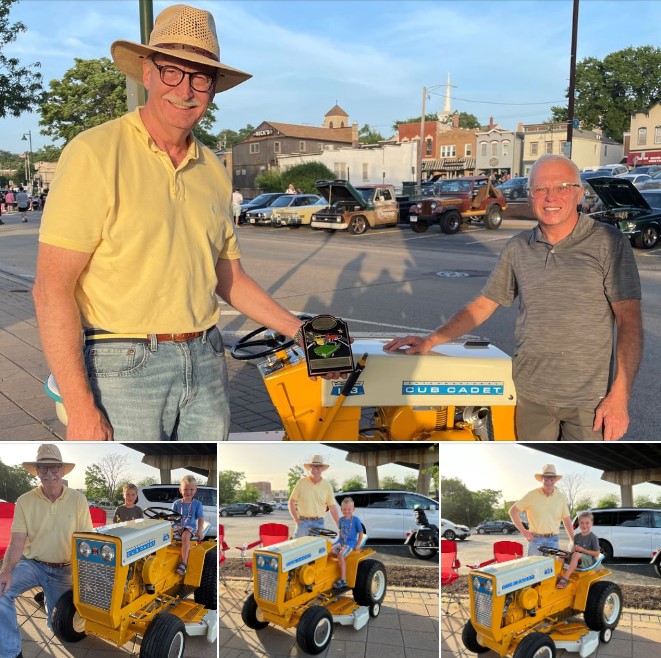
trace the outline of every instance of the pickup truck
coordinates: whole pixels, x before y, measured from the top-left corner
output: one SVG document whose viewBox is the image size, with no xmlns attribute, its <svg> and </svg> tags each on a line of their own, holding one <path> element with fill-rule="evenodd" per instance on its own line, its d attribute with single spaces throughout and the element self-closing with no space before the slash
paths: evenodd
<svg viewBox="0 0 661 658">
<path fill-rule="evenodd" d="M 409 223 L 413 232 L 424 233 L 431 224 L 439 224 L 442 232 L 448 234 L 454 234 L 458 232 L 462 224 L 480 220 L 487 229 L 498 229 L 502 223 L 503 213 L 507 206 L 505 198 L 487 176 L 468 176 L 459 178 L 440 180 L 430 186 L 426 186 L 422 196 L 409 209 Z"/>
<path fill-rule="evenodd" d="M 316 182 L 315 186 L 318 191 L 329 203 L 329 208 L 314 213 L 311 220 L 311 228 L 331 230 L 345 230 L 356 235 L 360 235 L 366 232 L 368 228 L 373 228 L 381 226 L 393 226 L 397 224 L 399 219 L 398 204 L 393 186 L 384 184 L 352 186 L 348 181 L 341 179 L 331 181 L 325 180 Z"/>
</svg>

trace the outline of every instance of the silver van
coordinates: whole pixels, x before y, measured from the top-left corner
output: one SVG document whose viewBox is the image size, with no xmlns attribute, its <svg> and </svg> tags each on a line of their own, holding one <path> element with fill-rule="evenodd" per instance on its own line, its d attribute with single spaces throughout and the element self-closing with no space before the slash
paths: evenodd
<svg viewBox="0 0 661 658">
<path fill-rule="evenodd" d="M 181 494 L 179 490 L 179 484 L 156 484 L 143 487 L 138 487 L 138 499 L 137 503 L 143 510 L 147 507 L 156 506 L 167 507 L 171 508 L 174 501 L 181 499 Z M 198 484 L 195 498 L 202 502 L 205 521 L 209 522 L 210 526 L 207 532 L 207 537 L 217 537 L 218 526 L 217 488 Z"/>
</svg>

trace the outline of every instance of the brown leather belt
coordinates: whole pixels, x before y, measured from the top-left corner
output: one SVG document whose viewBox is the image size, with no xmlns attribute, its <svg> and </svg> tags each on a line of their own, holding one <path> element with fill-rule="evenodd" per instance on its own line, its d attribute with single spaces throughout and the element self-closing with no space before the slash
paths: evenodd
<svg viewBox="0 0 661 658">
<path fill-rule="evenodd" d="M 548 538 L 554 537 L 557 536 L 557 533 L 543 534 L 532 532 L 532 533 L 535 537 Z"/>
<path fill-rule="evenodd" d="M 308 517 L 300 516 L 298 517 L 302 520 L 323 520 L 324 517 Z"/>
<path fill-rule="evenodd" d="M 68 566 L 72 565 L 71 564 L 71 562 L 58 563 L 53 563 L 35 559 L 32 560 L 40 564 L 53 568 L 60 568 Z"/>
<path fill-rule="evenodd" d="M 86 344 L 87 343 L 105 341 L 128 341 L 132 342 L 139 341 L 151 341 L 152 337 L 156 338 L 157 342 L 188 342 L 203 335 L 205 331 L 178 333 L 148 334 L 132 334 L 128 333 L 124 334 L 112 333 L 97 329 L 85 329 L 84 334 Z"/>
</svg>

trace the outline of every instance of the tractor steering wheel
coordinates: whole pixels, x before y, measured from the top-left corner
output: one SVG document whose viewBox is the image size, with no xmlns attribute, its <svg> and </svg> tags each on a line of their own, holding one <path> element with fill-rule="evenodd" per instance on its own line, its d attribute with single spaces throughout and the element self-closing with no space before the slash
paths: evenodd
<svg viewBox="0 0 661 658">
<path fill-rule="evenodd" d="M 171 522 L 178 522 L 181 518 L 181 514 L 172 510 L 173 509 L 161 506 L 154 506 L 143 509 L 145 516 L 151 519 L 164 520 Z"/>
<path fill-rule="evenodd" d="M 541 553 L 547 556 L 552 556 L 561 559 L 566 559 L 571 557 L 572 553 L 568 551 L 548 546 L 540 546 L 538 549 Z"/>
<path fill-rule="evenodd" d="M 266 357 L 288 348 L 295 344 L 295 341 L 264 326 L 262 326 L 240 338 L 231 348 L 230 351 L 232 357 L 237 360 L 251 360 Z M 300 319 L 306 321 L 315 317 L 308 314 L 301 314 Z M 260 347 L 265 348 L 257 351 L 252 351 L 251 348 L 258 348 Z M 260 338 L 256 338 L 262 334 L 265 335 Z"/>
<path fill-rule="evenodd" d="M 339 534 L 335 531 L 330 529 L 322 528 L 310 528 L 308 532 L 309 536 L 322 536 L 332 538 L 336 538 Z"/>
</svg>

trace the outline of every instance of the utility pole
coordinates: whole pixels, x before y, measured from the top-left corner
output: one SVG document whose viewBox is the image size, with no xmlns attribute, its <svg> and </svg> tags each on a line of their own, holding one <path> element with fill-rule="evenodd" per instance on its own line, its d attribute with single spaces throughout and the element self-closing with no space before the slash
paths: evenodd
<svg viewBox="0 0 661 658">
<path fill-rule="evenodd" d="M 427 88 L 423 86 L 422 93 L 422 105 L 420 127 L 420 138 L 418 148 L 418 158 L 417 185 L 421 187 L 422 181 L 422 170 L 423 152 L 424 134 L 425 120 L 426 104 Z"/>
<path fill-rule="evenodd" d="M 141 44 L 148 44 L 150 35 L 153 28 L 153 7 L 152 0 L 139 0 L 140 27 L 141 39 Z M 146 90 L 141 84 L 127 77 L 126 83 L 127 97 L 127 106 L 129 111 L 133 111 L 136 107 L 144 105 L 146 101 Z"/>
<path fill-rule="evenodd" d="M 567 145 L 565 155 L 570 158 L 572 154 L 572 148 L 574 121 L 575 83 L 576 60 L 577 40 L 579 9 L 579 0 L 573 0 L 572 33 L 570 63 L 570 71 L 568 95 L 568 109 L 567 132 Z"/>
</svg>

